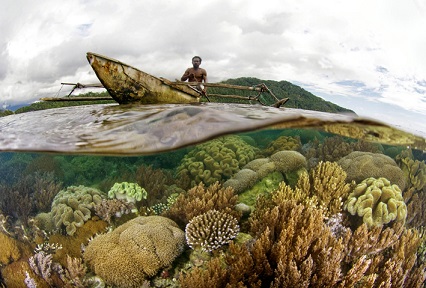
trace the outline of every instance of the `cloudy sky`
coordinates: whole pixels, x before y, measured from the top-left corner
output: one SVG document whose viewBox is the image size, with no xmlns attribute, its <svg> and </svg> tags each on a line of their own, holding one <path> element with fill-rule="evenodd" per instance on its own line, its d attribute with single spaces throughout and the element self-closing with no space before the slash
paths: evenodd
<svg viewBox="0 0 426 288">
<path fill-rule="evenodd" d="M 255 77 L 267 80 L 286 80 L 298 85 L 318 96 L 355 111 L 358 115 L 375 119 L 413 130 L 426 131 L 426 2 L 422 0 L 359 0 L 355 1 L 333 0 L 274 0 L 221 0 L 213 1 L 161 0 L 121 1 L 103 0 L 72 0 L 68 1 L 46 0 L 35 1 L 23 0 L 5 0 L 0 11 L 0 102 L 2 106 L 29 103 L 41 97 L 56 95 L 62 82 L 94 83 L 98 81 L 85 57 L 86 52 L 91 51 L 115 58 L 154 75 L 172 79 L 179 78 L 185 69 L 191 65 L 191 57 L 198 54 L 203 58 L 202 67 L 207 69 L 210 83 L 238 77 Z"/>
</svg>

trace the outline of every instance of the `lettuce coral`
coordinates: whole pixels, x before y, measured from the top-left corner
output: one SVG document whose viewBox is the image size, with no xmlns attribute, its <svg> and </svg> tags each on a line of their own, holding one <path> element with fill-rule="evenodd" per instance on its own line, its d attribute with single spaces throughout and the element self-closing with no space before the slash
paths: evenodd
<svg viewBox="0 0 426 288">
<path fill-rule="evenodd" d="M 350 193 L 345 204 L 345 209 L 351 214 L 363 217 L 363 221 L 368 227 L 381 226 L 394 220 L 400 222 L 404 223 L 407 215 L 407 208 L 402 197 L 402 193 L 398 186 L 390 183 L 390 181 L 385 178 L 375 178 L 371 177 L 366 179 L 356 186 L 354 190 Z"/>
<path fill-rule="evenodd" d="M 183 231 L 179 228 L 175 222 L 167 218 L 160 216 L 140 216 L 125 223 L 109 233 L 97 236 L 88 244 L 83 255 L 86 262 L 98 276 L 102 277 L 108 285 L 120 287 L 141 287 L 146 279 L 153 276 L 161 269 L 171 264 L 178 255 L 182 254 L 185 243 L 185 236 Z"/>
<path fill-rule="evenodd" d="M 185 175 L 191 179 L 191 188 L 197 185 L 201 182 L 207 185 L 212 185 L 217 181 L 221 182 L 229 178 L 243 166 L 255 158 L 257 150 L 258 149 L 248 144 L 238 136 L 228 136 L 220 138 L 198 145 L 183 158 L 177 170 L 178 174 L 182 176 Z"/>
<path fill-rule="evenodd" d="M 353 180 L 358 183 L 369 177 L 373 177 L 378 178 L 382 177 L 388 179 L 392 184 L 396 184 L 403 192 L 406 187 L 406 182 L 404 173 L 393 159 L 383 154 L 355 151 L 337 161 L 337 162 L 347 174 L 347 180 L 351 181 Z"/>
<path fill-rule="evenodd" d="M 81 186 L 70 186 L 65 189 L 60 191 L 55 197 L 52 203 L 51 211 L 48 213 L 41 213 L 36 216 L 36 221 L 40 226 L 39 228 L 52 232 L 52 230 L 65 228 L 67 234 L 72 236 L 76 232 L 77 228 L 81 226 L 92 217 L 92 211 L 95 204 L 100 204 L 105 197 L 101 191 L 96 189 L 79 185 Z"/>
<path fill-rule="evenodd" d="M 147 198 L 147 192 L 144 188 L 140 187 L 137 183 L 122 182 L 120 183 L 115 183 L 111 189 L 109 190 L 108 195 L 109 198 L 115 198 L 121 200 L 125 200 L 130 203 L 134 203 L 138 201 L 140 201 Z"/>
</svg>

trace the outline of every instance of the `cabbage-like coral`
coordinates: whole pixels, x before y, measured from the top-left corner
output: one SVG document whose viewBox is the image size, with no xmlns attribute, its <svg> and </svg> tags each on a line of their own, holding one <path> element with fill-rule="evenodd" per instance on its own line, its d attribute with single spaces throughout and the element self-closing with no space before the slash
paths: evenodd
<svg viewBox="0 0 426 288">
<path fill-rule="evenodd" d="M 382 177 L 388 179 L 392 184 L 396 184 L 403 192 L 406 187 L 406 183 L 405 176 L 403 172 L 392 158 L 383 154 L 355 151 L 336 162 L 347 172 L 347 180 L 351 181 L 353 180 L 358 183 L 369 177 L 373 177 L 378 178 Z"/>
<path fill-rule="evenodd" d="M 153 276 L 161 269 L 171 264 L 177 256 L 181 254 L 183 250 L 185 242 L 185 236 L 183 231 L 179 229 L 176 223 L 167 218 L 159 216 L 140 216 L 125 223 L 109 233 L 97 236 L 90 242 L 86 248 L 83 256 L 87 264 L 91 267 L 95 274 L 101 277 L 105 280 L 106 284 L 118 287 L 142 287 L 142 285 L 147 278 Z"/>
<path fill-rule="evenodd" d="M 140 201 L 147 198 L 147 192 L 144 188 L 140 187 L 137 183 L 122 182 L 120 183 L 115 183 L 111 189 L 109 190 L 108 195 L 109 198 L 115 198 L 121 200 L 125 200 L 130 203 L 134 203 L 138 201 Z"/>
<path fill-rule="evenodd" d="M 426 183 L 426 165 L 424 161 L 417 160 L 407 157 L 403 158 L 397 158 L 398 163 L 405 175 L 409 182 L 409 186 L 414 188 L 416 190 L 422 190 Z"/>
<path fill-rule="evenodd" d="M 366 179 L 356 186 L 354 190 L 350 193 L 345 204 L 345 209 L 351 214 L 363 217 L 363 221 L 368 227 L 381 226 L 395 220 L 396 221 L 404 223 L 407 215 L 407 208 L 402 197 L 402 193 L 398 186 L 390 183 L 390 181 L 385 178 L 376 179 L 376 178 L 371 177 Z"/>
<path fill-rule="evenodd" d="M 213 250 L 217 249 L 226 244 L 236 237 L 239 232 L 239 227 L 237 219 L 231 215 L 222 211 L 210 210 L 210 211 L 195 217 L 186 225 L 185 233 L 187 244 L 194 249 L 200 246 L 203 251 L 210 252 Z"/>
<path fill-rule="evenodd" d="M 96 189 L 79 185 L 81 186 L 70 186 L 65 189 L 60 191 L 55 197 L 52 203 L 52 207 L 50 213 L 41 213 L 36 216 L 36 221 L 39 225 L 39 228 L 47 231 L 65 228 L 68 235 L 73 235 L 78 227 L 80 227 L 93 216 L 91 211 L 96 204 L 100 204 L 102 200 L 105 196 L 102 192 Z"/>
<path fill-rule="evenodd" d="M 211 185 L 217 181 L 222 182 L 230 177 L 250 161 L 254 159 L 257 151 L 257 148 L 251 146 L 237 136 L 228 136 L 220 138 L 198 145 L 183 158 L 177 170 L 180 176 L 188 176 L 191 180 L 191 187 L 197 185 L 201 182 L 207 185 Z"/>
</svg>

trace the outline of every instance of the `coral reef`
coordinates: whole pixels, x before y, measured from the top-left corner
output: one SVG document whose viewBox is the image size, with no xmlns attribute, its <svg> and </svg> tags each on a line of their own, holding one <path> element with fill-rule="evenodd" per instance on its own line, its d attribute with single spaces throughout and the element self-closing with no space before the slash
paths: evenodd
<svg viewBox="0 0 426 288">
<path fill-rule="evenodd" d="M 205 188 L 204 184 L 202 183 L 186 192 L 179 195 L 171 206 L 169 210 L 165 211 L 163 215 L 172 219 L 183 229 L 184 229 L 187 223 L 194 217 L 207 212 L 210 210 L 216 210 L 225 212 L 239 219 L 242 214 L 234 209 L 234 208 L 238 200 L 238 196 L 234 194 L 234 191 L 231 187 L 225 188 L 218 182 L 215 183 Z"/>
<path fill-rule="evenodd" d="M 297 181 L 298 175 L 307 165 L 305 157 L 297 151 L 280 151 L 267 158 L 261 158 L 253 160 L 248 163 L 230 179 L 224 183 L 224 187 L 232 187 L 236 193 L 240 194 L 254 186 L 255 184 L 274 172 L 278 172 L 282 174 L 283 179 L 278 180 L 274 187 L 270 187 L 273 191 L 284 178 L 288 182 L 293 182 Z M 291 173 L 295 173 L 296 174 L 293 181 Z M 259 191 L 254 191 L 253 193 L 257 193 Z"/>
<path fill-rule="evenodd" d="M 403 192 L 406 187 L 406 183 L 405 176 L 402 170 L 401 170 L 393 159 L 383 154 L 378 154 L 376 153 L 355 151 L 336 162 L 346 171 L 349 182 L 353 180 L 358 183 L 369 177 L 379 178 L 382 177 L 388 179 L 392 184 L 396 184 Z"/>
<path fill-rule="evenodd" d="M 110 199 L 114 199 L 124 200 L 128 202 L 135 203 L 142 200 L 147 198 L 147 192 L 144 188 L 140 187 L 137 183 L 122 182 L 120 183 L 115 183 L 112 188 L 108 191 L 108 196 Z"/>
<path fill-rule="evenodd" d="M 407 207 L 402 197 L 402 193 L 398 186 L 390 183 L 390 181 L 385 178 L 377 178 L 370 177 L 358 184 L 350 194 L 345 204 L 345 208 L 349 213 L 363 217 L 363 222 L 369 227 L 383 225 L 395 220 L 396 221 L 404 223 L 407 215 Z"/>
<path fill-rule="evenodd" d="M 250 161 L 254 159 L 257 151 L 257 148 L 251 146 L 237 136 L 228 136 L 220 138 L 198 145 L 183 158 L 177 170 L 177 174 L 182 178 L 184 174 L 191 179 L 191 187 L 198 185 L 201 182 L 207 185 L 211 185 L 217 181 L 222 182 L 230 177 L 242 167 Z M 190 188 L 190 187 L 181 187 L 185 189 Z"/>
<path fill-rule="evenodd" d="M 148 277 L 152 277 L 161 269 L 171 264 L 177 256 L 181 254 L 183 250 L 185 242 L 185 236 L 183 231 L 171 220 L 167 218 L 159 216 L 140 216 L 125 223 L 117 228 L 113 231 L 96 237 L 90 241 L 84 252 L 84 259 L 89 266 L 96 274 L 103 278 L 108 285 L 114 285 L 120 287 L 140 287 Z"/>
<path fill-rule="evenodd" d="M 192 218 L 186 226 L 185 233 L 187 244 L 193 249 L 200 247 L 203 251 L 210 252 L 217 249 L 226 244 L 236 237 L 239 232 L 239 227 L 237 219 L 231 215 L 221 211 L 211 210 L 207 212 Z"/>
<path fill-rule="evenodd" d="M 231 243 L 226 255 L 213 257 L 206 266 L 193 268 L 188 273 L 179 275 L 180 287 L 352 287 L 420 287 L 424 284 L 426 268 L 416 257 L 416 251 L 420 244 L 418 233 L 413 230 L 406 230 L 399 222 L 390 227 L 374 227 L 369 230 L 364 223 L 353 231 L 342 223 L 338 224 L 345 228 L 339 234 L 334 234 L 324 221 L 323 210 L 297 203 L 293 200 L 287 200 L 282 192 L 277 191 L 268 199 L 259 200 L 250 218 L 250 230 L 255 239 L 243 244 Z"/>
</svg>

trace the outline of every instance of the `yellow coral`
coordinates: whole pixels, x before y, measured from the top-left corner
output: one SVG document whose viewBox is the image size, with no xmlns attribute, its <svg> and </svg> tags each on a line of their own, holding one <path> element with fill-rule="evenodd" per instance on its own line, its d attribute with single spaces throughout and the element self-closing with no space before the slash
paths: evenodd
<svg viewBox="0 0 426 288">
<path fill-rule="evenodd" d="M 154 276 L 160 269 L 170 265 L 177 256 L 183 251 L 185 240 L 184 232 L 178 228 L 177 224 L 171 220 L 167 218 L 159 216 L 151 216 L 145 217 L 141 216 L 127 222 L 116 229 L 112 232 L 95 237 L 86 248 L 84 255 L 85 260 L 95 273 L 104 279 L 107 284 L 119 287 L 141 287 L 147 277 Z"/>
<path fill-rule="evenodd" d="M 377 179 L 370 177 L 358 184 L 349 196 L 345 204 L 345 209 L 353 215 L 361 216 L 368 227 L 380 226 L 394 220 L 401 222 L 405 222 L 407 212 L 407 208 L 402 197 L 402 193 L 397 185 L 391 185 L 390 181 L 385 178 L 381 178 Z"/>
<path fill-rule="evenodd" d="M 3 233 L 0 233 L 0 241 L 1 245 L 0 254 L 0 265 L 5 265 L 17 260 L 21 257 L 21 253 L 17 241 L 11 237 Z"/>
</svg>

